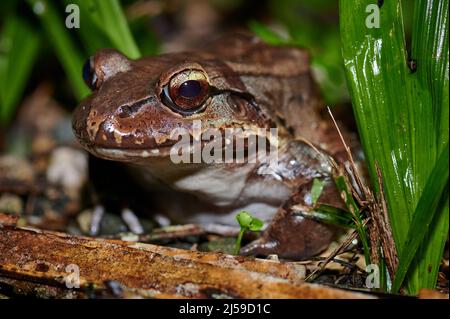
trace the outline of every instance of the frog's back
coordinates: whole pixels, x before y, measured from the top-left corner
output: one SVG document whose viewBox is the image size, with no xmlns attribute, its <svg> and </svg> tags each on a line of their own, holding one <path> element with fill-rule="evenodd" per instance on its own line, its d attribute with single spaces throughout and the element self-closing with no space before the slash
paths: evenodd
<svg viewBox="0 0 450 319">
<path fill-rule="evenodd" d="M 311 72 L 309 55 L 306 49 L 294 47 L 268 45 L 258 38 L 248 34 L 231 34 L 213 41 L 207 48 L 201 49 L 208 58 L 218 57 L 229 70 L 228 75 L 245 86 L 245 90 L 253 95 L 257 104 L 267 115 L 277 127 L 294 137 L 302 137 L 334 153 L 335 146 L 331 145 L 336 139 L 334 135 L 330 138 L 330 130 L 332 126 L 329 118 L 325 118 L 321 115 L 324 108 L 317 86 L 314 81 Z"/>
</svg>

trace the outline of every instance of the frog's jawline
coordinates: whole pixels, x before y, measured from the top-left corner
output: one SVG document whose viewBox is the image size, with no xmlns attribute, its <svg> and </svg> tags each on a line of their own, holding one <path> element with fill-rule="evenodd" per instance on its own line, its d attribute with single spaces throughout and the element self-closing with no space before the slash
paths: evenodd
<svg viewBox="0 0 450 319">
<path fill-rule="evenodd" d="M 161 157 L 170 156 L 170 147 L 163 147 L 165 148 L 151 149 L 131 149 L 109 148 L 94 148 L 90 149 L 91 153 L 101 158 L 111 160 L 127 162 L 130 161 L 134 161 L 138 158 L 142 159 L 154 157 Z"/>
</svg>

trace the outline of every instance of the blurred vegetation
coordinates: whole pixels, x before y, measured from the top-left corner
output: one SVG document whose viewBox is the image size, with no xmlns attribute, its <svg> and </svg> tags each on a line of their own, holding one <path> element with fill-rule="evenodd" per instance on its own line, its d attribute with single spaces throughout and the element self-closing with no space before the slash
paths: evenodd
<svg viewBox="0 0 450 319">
<path fill-rule="evenodd" d="M 54 62 L 51 58 L 56 57 L 64 72 L 64 82 L 68 82 L 71 88 L 67 91 L 70 98 L 74 98 L 78 101 L 89 94 L 89 90 L 83 81 L 81 71 L 84 61 L 97 50 L 104 47 L 115 47 L 131 58 L 137 58 L 141 56 L 141 51 L 138 47 L 130 30 L 131 29 L 137 34 L 146 33 L 146 43 L 142 45 L 142 51 L 146 54 L 155 54 L 159 44 L 154 35 L 142 19 L 127 21 L 120 2 L 116 0 L 103 1 L 99 0 L 66 0 L 59 2 L 44 0 L 34 0 L 20 1 L 13 1 L 1 2 L 0 47 L 0 80 L 2 84 L 0 91 L 0 123 L 4 125 L 9 123 L 22 97 L 27 86 L 34 85 L 30 82 L 33 69 L 42 71 L 41 63 L 50 65 Z M 65 12 L 66 4 L 77 4 L 80 10 L 80 28 L 66 28 L 65 21 L 70 12 Z M 57 84 L 59 79 L 54 79 Z"/>
<path fill-rule="evenodd" d="M 137 2 L 130 0 L 126 1 L 112 0 L 65 0 L 56 2 L 47 0 L 13 0 L 0 3 L 0 79 L 4 84 L 0 90 L 0 123 L 9 123 L 26 89 L 34 83 L 29 81 L 34 72 L 44 72 L 42 65 L 53 65 L 55 56 L 64 73 L 63 81 L 65 98 L 72 99 L 74 104 L 90 92 L 81 78 L 81 69 L 85 60 L 97 50 L 104 47 L 114 47 L 131 58 L 159 53 L 159 41 L 157 33 L 167 28 L 168 21 L 178 24 L 171 19 L 177 6 L 183 9 L 183 1 L 149 1 L 160 5 L 160 12 L 149 15 L 124 13 Z M 280 39 L 286 43 L 308 48 L 313 58 L 313 69 L 327 103 L 332 105 L 348 102 L 348 96 L 340 50 L 337 0 L 280 0 L 253 1 L 235 0 L 230 1 L 210 0 L 211 6 L 226 18 L 225 23 L 232 27 L 238 26 L 242 28 L 248 27 L 271 42 L 267 34 L 274 33 L 272 43 L 280 43 Z M 80 28 L 67 29 L 65 25 L 65 20 L 69 13 L 64 10 L 69 3 L 78 4 L 80 11 Z M 61 83 L 60 79 L 56 79 L 55 83 Z"/>
<path fill-rule="evenodd" d="M 272 25 L 276 31 L 278 26 L 282 26 L 284 30 L 271 37 L 266 36 L 272 31 L 266 29 L 265 31 L 261 24 L 255 21 L 250 24 L 251 28 L 269 42 L 276 44 L 288 44 L 307 48 L 310 51 L 315 78 L 319 83 L 326 102 L 332 105 L 340 103 L 348 98 L 340 48 L 338 5 L 338 1 L 328 0 L 308 0 L 304 1 L 294 0 L 281 0 L 277 1 L 270 1 L 269 6 L 269 10 L 273 15 L 275 21 Z"/>
</svg>

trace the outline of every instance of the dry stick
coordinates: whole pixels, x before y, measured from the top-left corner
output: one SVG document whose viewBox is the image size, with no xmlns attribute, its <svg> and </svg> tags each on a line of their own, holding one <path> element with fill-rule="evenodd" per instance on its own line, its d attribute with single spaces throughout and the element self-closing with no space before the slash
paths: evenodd
<svg viewBox="0 0 450 319">
<path fill-rule="evenodd" d="M 344 179 L 347 187 L 350 191 L 353 198 L 353 203 L 356 198 L 360 208 L 356 207 L 349 207 L 352 214 L 354 218 L 357 229 L 360 234 L 360 239 L 363 245 L 366 264 L 371 263 L 369 255 L 369 249 L 365 235 L 363 230 L 364 226 L 362 222 L 360 214 L 362 210 L 367 204 L 367 198 L 370 197 L 370 192 L 361 179 L 352 155 L 350 148 L 346 143 L 344 138 L 339 128 L 329 107 L 327 107 L 330 116 L 339 135 L 341 141 L 346 151 L 349 163 L 348 161 L 342 165 L 338 165 L 332 158 L 331 161 L 335 168 Z"/>
<path fill-rule="evenodd" d="M 352 176 L 355 180 L 357 184 L 364 194 L 371 193 L 368 189 L 364 184 L 361 179 L 358 173 L 358 170 L 352 156 L 350 148 L 346 143 L 344 138 L 339 128 L 329 107 L 327 107 L 327 109 L 333 122 L 340 137 L 341 142 L 342 142 L 347 154 L 353 172 Z"/>
<path fill-rule="evenodd" d="M 362 183 L 352 156 L 350 149 L 347 145 L 331 112 L 330 108 L 328 106 L 328 111 L 334 123 L 349 158 L 350 164 L 354 174 L 353 176 L 364 195 L 365 199 L 365 206 L 367 203 L 369 213 L 373 221 L 371 229 L 369 231 L 369 237 L 371 241 L 372 255 L 375 258 L 374 261 L 379 260 L 378 251 L 379 243 L 380 241 L 389 273 L 392 279 L 398 264 L 398 257 L 395 243 L 393 239 L 392 231 L 389 220 L 382 181 L 381 171 L 377 163 L 375 163 L 380 192 L 378 197 L 376 200 L 371 190 Z M 385 235 L 383 236 L 373 236 L 377 233 Z"/>
<path fill-rule="evenodd" d="M 383 250 L 387 268 L 392 280 L 398 265 L 398 256 L 395 243 L 393 236 L 388 214 L 387 203 L 386 205 L 384 190 L 382 180 L 382 173 L 376 161 L 375 166 L 377 172 L 377 176 L 379 188 L 379 194 L 378 199 L 376 203 L 377 209 L 373 210 L 372 217 L 380 230 L 380 234 L 382 234 L 385 236 L 380 236 L 380 240 Z"/>
<path fill-rule="evenodd" d="M 373 214 L 369 211 L 371 222 L 371 224 L 369 228 L 369 238 L 371 245 L 371 262 L 375 264 L 379 265 L 380 261 L 379 249 L 380 247 L 379 234 L 379 229 L 377 225 L 378 224 L 373 221 Z"/>
<path fill-rule="evenodd" d="M 348 247 L 353 240 L 357 238 L 358 234 L 355 230 L 349 237 L 347 237 L 345 241 L 338 247 L 322 262 L 320 266 L 311 272 L 305 279 L 306 283 L 307 282 L 316 277 L 315 274 L 322 272 L 326 265 L 332 260 L 346 248 Z"/>
</svg>

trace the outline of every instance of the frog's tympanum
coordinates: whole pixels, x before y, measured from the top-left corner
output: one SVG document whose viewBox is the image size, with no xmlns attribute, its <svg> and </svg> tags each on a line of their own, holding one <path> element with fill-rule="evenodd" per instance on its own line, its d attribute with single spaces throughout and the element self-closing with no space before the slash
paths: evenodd
<svg viewBox="0 0 450 319">
<path fill-rule="evenodd" d="M 329 118 L 322 115 L 323 106 L 311 76 L 308 54 L 303 49 L 270 46 L 249 35 L 236 35 L 219 39 L 208 46 L 187 52 L 173 53 L 131 60 L 115 50 L 103 49 L 89 59 L 84 69 L 84 78 L 93 91 L 76 109 L 73 120 L 74 131 L 82 146 L 97 157 L 125 163 L 142 183 L 149 186 L 160 185 L 188 196 L 164 197 L 168 207 L 186 198 L 191 202 L 181 204 L 182 210 L 169 210 L 169 217 L 178 222 L 237 225 L 235 215 L 244 209 L 268 223 L 260 238 L 242 248 L 241 254 L 265 256 L 276 253 L 280 258 L 302 259 L 321 252 L 332 240 L 335 232 L 331 227 L 308 218 L 306 213 L 313 207 L 311 190 L 314 179 L 322 180 L 326 184 L 317 202 L 343 207 L 332 179 L 328 156 L 339 157 L 343 152 L 343 147 Z M 201 132 L 214 128 L 221 132 L 228 128 L 254 129 L 261 128 L 278 128 L 278 159 L 276 164 L 260 161 L 240 163 L 192 163 L 174 162 L 170 156 L 170 150 L 181 138 L 172 132 L 178 128 L 193 132 L 194 121 L 201 121 Z"/>
</svg>

